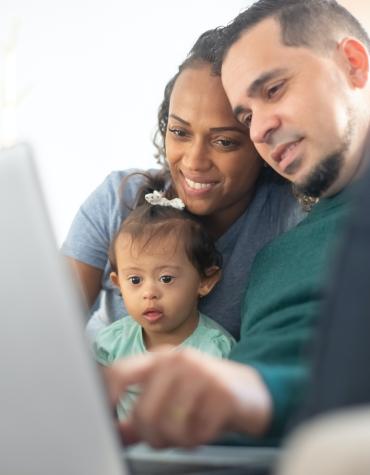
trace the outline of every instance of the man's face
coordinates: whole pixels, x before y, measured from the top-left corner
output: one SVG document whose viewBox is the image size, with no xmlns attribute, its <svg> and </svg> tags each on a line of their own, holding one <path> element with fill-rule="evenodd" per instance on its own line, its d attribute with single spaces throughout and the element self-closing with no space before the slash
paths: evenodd
<svg viewBox="0 0 370 475">
<path fill-rule="evenodd" d="M 280 37 L 280 27 L 274 19 L 266 19 L 247 32 L 232 46 L 227 54 L 222 67 L 222 80 L 225 90 L 237 119 L 244 124 L 249 123 L 251 138 L 260 154 L 272 168 L 295 184 L 299 190 L 317 196 L 335 193 L 351 180 L 356 170 L 354 137 L 355 123 L 351 107 L 347 65 L 336 48 L 325 56 L 310 48 L 283 46 Z"/>
</svg>

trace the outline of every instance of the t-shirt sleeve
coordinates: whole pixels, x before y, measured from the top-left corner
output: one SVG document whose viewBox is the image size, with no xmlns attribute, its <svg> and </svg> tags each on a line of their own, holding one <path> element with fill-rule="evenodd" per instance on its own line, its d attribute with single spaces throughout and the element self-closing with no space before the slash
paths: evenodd
<svg viewBox="0 0 370 475">
<path fill-rule="evenodd" d="M 104 269 L 108 259 L 108 253 L 109 245 L 122 220 L 127 216 L 128 208 L 123 205 L 126 203 L 131 204 L 136 193 L 137 189 L 137 179 L 129 180 L 127 185 L 123 189 L 121 186 L 123 178 L 136 170 L 126 170 L 128 171 L 112 172 L 102 183 L 86 200 L 79 209 L 73 221 L 69 231 L 60 251 L 65 255 L 100 269 Z"/>
<path fill-rule="evenodd" d="M 211 346 L 210 344 L 206 352 L 211 355 L 222 358 L 228 358 L 231 351 L 236 342 L 234 338 L 229 335 L 220 333 L 214 336 L 211 341 Z"/>
<path fill-rule="evenodd" d="M 92 348 L 94 356 L 97 362 L 105 366 L 109 365 L 113 363 L 117 356 L 116 351 L 118 345 L 122 338 L 123 332 L 123 326 L 122 324 L 123 320 L 118 320 L 120 321 L 115 322 L 107 327 L 100 330 L 96 336 L 95 340 L 93 341 Z"/>
<path fill-rule="evenodd" d="M 201 317 L 201 321 L 195 333 L 188 341 L 188 344 L 191 340 L 190 346 L 193 346 L 197 348 L 201 351 L 209 355 L 221 358 L 227 358 L 236 342 L 232 335 L 229 333 L 217 323 L 210 318 L 202 314 Z"/>
</svg>

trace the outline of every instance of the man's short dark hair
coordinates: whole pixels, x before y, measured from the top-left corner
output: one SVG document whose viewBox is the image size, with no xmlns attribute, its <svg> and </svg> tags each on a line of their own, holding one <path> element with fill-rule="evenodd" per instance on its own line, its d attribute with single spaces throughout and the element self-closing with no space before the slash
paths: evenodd
<svg viewBox="0 0 370 475">
<path fill-rule="evenodd" d="M 361 41 L 370 51 L 370 40 L 366 31 L 360 23 L 350 12 L 333 0 L 258 0 L 238 16 L 224 28 L 217 47 L 215 70 L 220 73 L 222 62 L 231 46 L 247 31 L 265 19 L 272 18 L 276 20 L 281 27 L 282 43 L 287 46 L 297 47 L 301 46 L 324 51 L 329 50 L 336 43 L 338 32 L 354 37 Z"/>
</svg>

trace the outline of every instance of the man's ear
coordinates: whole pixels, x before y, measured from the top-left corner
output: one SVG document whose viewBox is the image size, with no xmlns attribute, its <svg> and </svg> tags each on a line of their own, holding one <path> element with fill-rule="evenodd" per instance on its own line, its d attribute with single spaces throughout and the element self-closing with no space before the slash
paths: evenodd
<svg viewBox="0 0 370 475">
<path fill-rule="evenodd" d="M 120 287 L 119 278 L 116 272 L 115 273 L 114 271 L 110 273 L 110 279 L 114 286 L 115 285 L 116 287 Z"/>
<path fill-rule="evenodd" d="M 221 277 L 221 269 L 217 266 L 212 266 L 206 270 L 206 277 L 202 277 L 198 292 L 200 297 L 203 297 L 210 293 L 211 291 L 220 279 Z"/>
<path fill-rule="evenodd" d="M 365 46 L 358 40 L 354 38 L 344 38 L 339 44 L 339 49 L 345 60 L 347 67 L 349 81 L 350 81 L 353 87 L 358 88 L 363 88 L 367 84 L 369 69 L 369 54 Z"/>
</svg>

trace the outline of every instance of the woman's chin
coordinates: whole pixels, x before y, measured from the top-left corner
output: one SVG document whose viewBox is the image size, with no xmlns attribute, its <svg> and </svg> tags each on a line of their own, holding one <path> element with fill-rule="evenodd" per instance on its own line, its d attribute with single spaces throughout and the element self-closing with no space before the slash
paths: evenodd
<svg viewBox="0 0 370 475">
<path fill-rule="evenodd" d="M 211 211 L 209 206 L 207 203 L 201 202 L 199 199 L 198 202 L 195 200 L 189 200 L 186 202 L 185 200 L 186 209 L 194 215 L 205 216 L 209 215 Z"/>
</svg>

